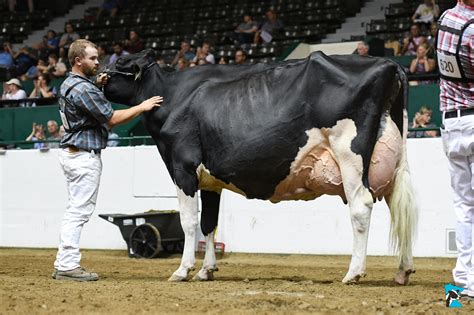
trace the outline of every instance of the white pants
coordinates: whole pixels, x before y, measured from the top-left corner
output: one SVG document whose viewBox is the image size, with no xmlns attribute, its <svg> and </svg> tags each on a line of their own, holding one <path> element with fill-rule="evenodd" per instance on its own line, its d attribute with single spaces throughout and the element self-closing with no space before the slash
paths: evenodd
<svg viewBox="0 0 474 315">
<path fill-rule="evenodd" d="M 445 119 L 444 122 L 445 128 L 442 132 L 443 146 L 449 161 L 449 169 L 451 177 L 451 184 L 454 194 L 454 207 L 457 220 L 456 231 L 456 242 L 458 253 L 457 263 L 453 271 L 453 276 L 455 283 L 467 289 L 474 290 L 474 250 L 473 246 L 474 224 L 474 126 L 474 115 Z"/>
<path fill-rule="evenodd" d="M 59 160 L 66 178 L 68 194 L 68 205 L 65 211 L 61 227 L 59 247 L 54 266 L 57 270 L 64 271 L 71 270 L 80 266 L 81 255 L 79 249 L 80 237 L 83 226 L 90 218 L 95 208 L 102 169 L 102 163 L 99 155 L 83 151 L 72 153 L 66 149 L 60 150 Z"/>
</svg>

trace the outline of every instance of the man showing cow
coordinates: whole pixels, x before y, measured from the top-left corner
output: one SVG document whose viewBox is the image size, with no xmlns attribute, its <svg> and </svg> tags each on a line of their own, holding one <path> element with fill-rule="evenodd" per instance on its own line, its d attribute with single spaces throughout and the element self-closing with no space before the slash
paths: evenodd
<svg viewBox="0 0 474 315">
<path fill-rule="evenodd" d="M 453 271 L 453 277 L 456 285 L 466 289 L 461 293 L 474 297 L 474 249 L 473 245 L 474 227 L 474 174 L 474 145 L 473 141 L 474 111 L 474 0 L 460 0 L 454 8 L 449 10 L 440 18 L 437 49 L 438 62 L 441 76 L 440 85 L 440 109 L 443 114 L 443 124 L 442 135 L 445 151 L 449 161 L 449 168 L 454 196 L 454 207 L 457 220 L 456 231 L 456 241 L 458 253 L 457 263 Z"/>
<path fill-rule="evenodd" d="M 98 53 L 96 45 L 86 40 L 80 39 L 73 42 L 70 47 L 68 57 L 73 70 L 61 86 L 59 103 L 61 118 L 66 131 L 60 143 L 61 150 L 59 154 L 59 160 L 66 178 L 68 193 L 68 203 L 61 226 L 59 247 L 54 266 L 53 278 L 59 280 L 93 281 L 98 280 L 98 275 L 81 268 L 80 263 L 81 255 L 79 249 L 80 236 L 83 226 L 90 218 L 95 208 L 102 167 L 100 151 L 106 147 L 109 129 L 116 125 L 125 123 L 136 117 L 143 112 L 149 111 L 158 106 L 164 100 L 159 96 L 154 96 L 129 109 L 114 111 L 102 92 L 98 87 L 107 83 L 107 75 L 103 74 L 97 78 L 96 85 L 89 79 L 95 76 L 99 68 Z"/>
</svg>

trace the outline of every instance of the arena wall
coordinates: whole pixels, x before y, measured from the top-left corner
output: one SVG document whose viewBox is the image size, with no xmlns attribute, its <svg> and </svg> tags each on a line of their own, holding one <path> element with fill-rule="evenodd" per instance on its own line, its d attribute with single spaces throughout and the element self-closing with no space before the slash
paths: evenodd
<svg viewBox="0 0 474 315">
<path fill-rule="evenodd" d="M 237 252 L 329 254 L 350 254 L 352 246 L 352 233 L 348 209 L 338 197 L 325 196 L 313 201 L 283 202 L 277 204 L 256 200 L 249 200 L 225 190 L 222 200 L 217 240 L 225 243 L 226 251 Z M 32 150 L 9 150 L 0 155 L 0 247 L 56 247 L 62 215 L 67 199 L 65 183 L 58 161 L 58 149 L 43 152 Z M 125 249 L 125 244 L 117 227 L 98 217 L 100 213 L 136 213 L 154 209 L 177 209 L 178 205 L 174 186 L 157 151 L 154 146 L 108 148 L 102 154 L 104 167 L 96 211 L 83 231 L 82 248 Z M 417 242 L 414 251 L 415 256 L 453 257 L 456 252 L 448 248 L 447 232 L 454 230 L 455 223 L 446 157 L 443 153 L 441 139 L 409 139 L 408 144 L 409 161 L 420 210 Z M 373 210 L 368 250 L 368 255 L 388 255 L 389 213 L 385 202 L 377 202 Z"/>
</svg>

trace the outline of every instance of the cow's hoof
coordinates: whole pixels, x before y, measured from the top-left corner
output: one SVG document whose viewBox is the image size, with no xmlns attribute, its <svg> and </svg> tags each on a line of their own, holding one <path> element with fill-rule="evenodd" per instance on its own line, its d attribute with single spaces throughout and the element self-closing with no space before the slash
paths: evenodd
<svg viewBox="0 0 474 315">
<path fill-rule="evenodd" d="M 188 277 L 186 276 L 182 276 L 175 274 L 174 274 L 167 280 L 170 282 L 181 282 L 188 281 Z"/>
<path fill-rule="evenodd" d="M 400 285 L 408 285 L 409 283 L 409 278 L 412 273 L 415 273 L 415 270 L 409 269 L 405 270 L 399 270 L 396 274 L 394 278 L 394 282 Z"/>
<path fill-rule="evenodd" d="M 362 274 L 352 275 L 346 275 L 342 281 L 345 284 L 349 284 L 347 285 L 353 284 L 357 284 L 361 278 L 365 277 L 367 275 L 364 273 L 360 273 Z"/>
<path fill-rule="evenodd" d="M 215 279 L 214 276 L 214 271 L 217 271 L 217 269 L 210 269 L 204 270 L 206 269 L 201 269 L 193 278 L 194 281 L 212 281 Z"/>
</svg>

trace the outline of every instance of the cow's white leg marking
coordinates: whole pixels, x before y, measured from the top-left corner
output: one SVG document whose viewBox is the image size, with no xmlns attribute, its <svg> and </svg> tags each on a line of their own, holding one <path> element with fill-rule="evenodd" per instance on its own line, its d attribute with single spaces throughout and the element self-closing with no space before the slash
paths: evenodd
<svg viewBox="0 0 474 315">
<path fill-rule="evenodd" d="M 214 280 L 213 272 L 218 270 L 216 260 L 215 250 L 214 243 L 214 236 L 215 232 L 214 231 L 210 233 L 205 237 L 206 244 L 206 248 L 204 260 L 203 265 L 199 272 L 195 276 L 193 279 L 199 281 L 210 281 Z"/>
<path fill-rule="evenodd" d="M 198 225 L 197 193 L 195 192 L 193 196 L 187 196 L 182 190 L 177 187 L 177 193 L 180 211 L 180 220 L 185 236 L 185 241 L 182 259 L 180 266 L 172 275 L 169 279 L 169 281 L 184 281 L 188 280 L 189 271 L 194 270 L 195 258 L 196 229 Z"/>
<path fill-rule="evenodd" d="M 337 125 L 330 130 L 329 140 L 337 161 L 339 165 L 342 177 L 345 194 L 350 208 L 350 212 L 353 231 L 353 253 L 349 269 L 343 280 L 344 283 L 356 283 L 361 277 L 365 276 L 366 258 L 368 235 L 371 212 L 373 205 L 373 199 L 369 190 L 364 186 L 362 181 L 363 167 L 362 157 L 351 151 L 351 142 L 355 137 L 357 132 L 356 127 L 353 121 L 349 119 L 345 119 L 338 122 Z"/>
</svg>

